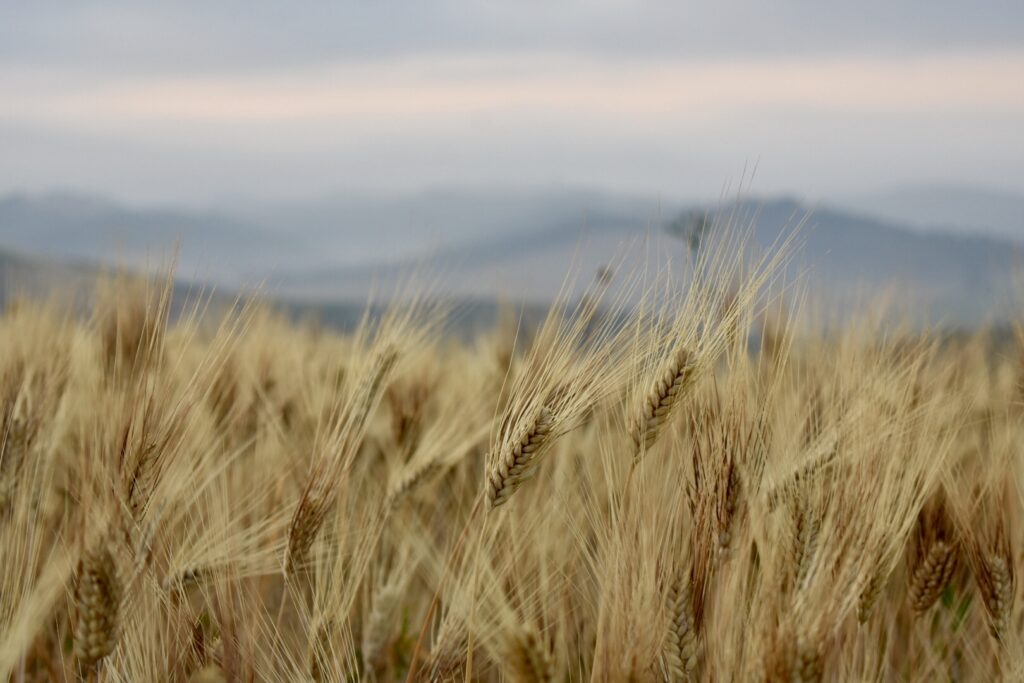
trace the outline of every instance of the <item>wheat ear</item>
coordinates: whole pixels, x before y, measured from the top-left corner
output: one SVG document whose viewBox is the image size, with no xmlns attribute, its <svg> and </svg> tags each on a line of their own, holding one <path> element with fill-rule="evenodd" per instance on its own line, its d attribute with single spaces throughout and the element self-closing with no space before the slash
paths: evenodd
<svg viewBox="0 0 1024 683">
<path fill-rule="evenodd" d="M 867 584 L 861 592 L 859 596 L 857 608 L 857 618 L 859 623 L 863 624 L 867 622 L 880 595 L 888 579 L 888 575 L 880 568 L 876 568 L 872 574 Z"/>
<path fill-rule="evenodd" d="M 513 638 L 507 664 L 511 679 L 525 683 L 546 683 L 554 679 L 553 664 L 551 657 L 540 635 L 534 629 L 528 629 Z"/>
<path fill-rule="evenodd" d="M 1012 566 L 1003 555 L 989 554 L 981 558 L 980 566 L 981 570 L 976 578 L 989 618 L 991 632 L 996 639 L 1003 641 L 1009 629 L 1015 589 L 1015 578 Z"/>
<path fill-rule="evenodd" d="M 400 613 L 401 604 L 406 585 L 404 578 L 397 569 L 394 577 L 384 584 L 375 594 L 371 611 L 363 631 L 362 638 L 363 657 L 368 667 L 376 664 L 380 658 L 391 637 L 395 623 Z"/>
<path fill-rule="evenodd" d="M 322 475 L 313 473 L 294 513 L 289 528 L 287 550 L 287 569 L 290 573 L 301 567 L 305 562 L 314 541 L 325 520 L 332 503 L 332 497 L 324 488 Z"/>
<path fill-rule="evenodd" d="M 694 357 L 685 347 L 680 347 L 666 363 L 644 401 L 640 413 L 633 425 L 632 434 L 635 448 L 634 453 L 634 462 L 638 462 L 646 451 L 654 445 L 662 428 L 670 417 L 673 409 L 694 382 L 696 366 Z"/>
<path fill-rule="evenodd" d="M 506 503 L 524 481 L 532 475 L 540 453 L 547 444 L 553 425 L 553 416 L 551 410 L 544 406 L 539 412 L 535 420 L 522 432 L 522 436 L 515 442 L 505 446 L 492 466 L 487 479 L 486 492 L 489 505 L 492 509 Z"/>
<path fill-rule="evenodd" d="M 802 641 L 798 641 L 792 681 L 796 683 L 817 683 L 823 680 L 824 672 L 824 662 L 820 649 Z"/>
<path fill-rule="evenodd" d="M 390 489 L 386 498 L 385 509 L 390 510 L 396 509 L 414 489 L 442 469 L 443 465 L 441 461 L 434 459 L 406 469 Z"/>
<path fill-rule="evenodd" d="M 910 558 L 910 578 L 908 594 L 912 608 L 919 614 L 928 610 L 939 597 L 956 570 L 959 557 L 959 545 L 956 539 L 953 522 L 948 515 L 945 490 L 940 490 L 936 497 L 928 502 L 918 517 L 917 530 L 912 547 L 913 551 Z"/>
<path fill-rule="evenodd" d="M 122 587 L 120 583 L 114 558 L 106 546 L 102 545 L 96 549 L 87 553 L 80 563 L 76 593 L 77 611 L 77 622 L 74 635 L 75 653 L 84 671 L 92 669 L 111 653 L 116 645 L 118 636 Z"/>
<path fill-rule="evenodd" d="M 669 613 L 668 636 L 665 648 L 665 655 L 667 667 L 674 680 L 681 681 L 690 681 L 694 678 L 698 661 L 697 635 L 692 603 L 692 593 L 689 580 L 685 578 L 680 578 L 673 581 L 666 591 L 666 600 Z"/>
<path fill-rule="evenodd" d="M 332 641 L 335 625 L 333 621 L 329 619 L 318 624 L 312 631 L 313 635 L 310 639 L 310 653 L 309 660 L 310 678 L 316 683 L 323 683 L 332 680 L 336 666 L 334 659 Z"/>
<path fill-rule="evenodd" d="M 461 681 L 465 678 L 464 674 L 467 654 L 468 640 L 462 623 L 450 617 L 441 620 L 435 641 L 431 647 L 428 679 L 433 683 L 444 683 Z"/>
<path fill-rule="evenodd" d="M 795 569 L 795 588 L 799 589 L 807 579 L 818 551 L 819 539 L 821 528 L 821 516 L 811 509 L 811 501 L 804 499 L 798 499 L 792 510 L 794 529 L 790 551 L 792 565 Z"/>
<path fill-rule="evenodd" d="M 955 544 L 940 540 L 931 545 L 912 572 L 910 581 L 909 594 L 911 605 L 916 613 L 922 613 L 928 610 L 939 597 L 955 571 L 958 563 L 958 550 Z"/>
<path fill-rule="evenodd" d="M 0 436 L 0 513 L 8 510 L 18 488 L 19 480 L 35 431 L 32 425 L 32 421 L 19 412 L 16 398 L 12 398 L 4 412 L 2 428 L 4 432 Z"/>
</svg>

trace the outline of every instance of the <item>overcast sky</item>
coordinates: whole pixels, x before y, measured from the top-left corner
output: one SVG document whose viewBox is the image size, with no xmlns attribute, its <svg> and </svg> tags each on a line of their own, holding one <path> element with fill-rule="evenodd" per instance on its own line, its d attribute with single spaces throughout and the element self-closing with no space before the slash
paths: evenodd
<svg viewBox="0 0 1024 683">
<path fill-rule="evenodd" d="M 199 204 L 315 197 L 338 191 L 414 189 L 442 185 L 584 186 L 673 197 L 713 197 L 757 163 L 754 190 L 820 197 L 931 183 L 958 183 L 1024 191 L 1024 2 L 862 1 L 857 3 L 720 1 L 689 8 L 679 2 L 271 2 L 260 0 L 229 2 L 67 2 L 0 3 L 0 192 L 69 189 L 99 193 L 127 201 Z"/>
</svg>

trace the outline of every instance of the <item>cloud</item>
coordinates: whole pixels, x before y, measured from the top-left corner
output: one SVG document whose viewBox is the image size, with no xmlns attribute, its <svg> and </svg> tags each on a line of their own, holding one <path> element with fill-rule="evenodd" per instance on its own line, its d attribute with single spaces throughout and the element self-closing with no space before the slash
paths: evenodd
<svg viewBox="0 0 1024 683">
<path fill-rule="evenodd" d="M 141 3 L 124 0 L 63 1 L 40 3 L 5 3 L 0 10 L 0 58 L 11 63 L 94 67 L 122 73 L 197 73 L 224 68 L 240 72 L 268 67 L 322 64 L 343 60 L 395 58 L 453 53 L 489 54 L 567 52 L 627 59 L 638 56 L 705 58 L 899 54 L 1024 47 L 1024 4 L 1016 0 L 983 0 L 970 4 L 957 0 L 865 0 L 855 3 L 834 3 L 809 0 L 691 2 L 580 0 L 493 3 L 438 0 L 423 2 L 308 0 L 299 5 L 283 0 L 229 0 L 221 3 L 186 0 L 170 3 Z"/>
<path fill-rule="evenodd" d="M 0 144 L 0 190 L 70 185 L 112 194 L 177 200 L 186 195 L 315 193 L 337 187 L 411 187 L 443 183 L 582 183 L 617 188 L 711 192 L 758 157 L 771 187 L 813 192 L 883 183 L 937 179 L 1024 186 L 1024 80 L 1024 3 L 992 0 L 970 7 L 948 0 L 846 3 L 741 1 L 687 3 L 568 0 L 564 3 L 367 2 L 238 0 L 220 3 L 67 2 L 0 8 Z"/>
<path fill-rule="evenodd" d="M 413 125 L 444 126 L 473 116 L 512 120 L 560 119 L 598 128 L 619 122 L 648 125 L 695 120 L 746 110 L 796 109 L 891 115 L 959 111 L 1024 113 L 1024 53 L 879 59 L 670 61 L 656 60 L 618 62 L 539 54 L 529 58 L 449 57 L 276 71 L 243 77 L 150 78 L 76 84 L 59 81 L 47 88 L 46 78 L 21 69 L 0 70 L 0 87 L 9 95 L 0 119 L 43 122 L 70 128 L 116 129 L 126 124 L 186 123 L 195 126 L 342 124 L 361 131 Z"/>
</svg>

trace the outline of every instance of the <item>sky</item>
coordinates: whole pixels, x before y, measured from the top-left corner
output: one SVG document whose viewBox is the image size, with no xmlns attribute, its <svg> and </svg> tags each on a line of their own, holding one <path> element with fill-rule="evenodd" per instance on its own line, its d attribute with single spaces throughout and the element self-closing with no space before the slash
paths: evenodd
<svg viewBox="0 0 1024 683">
<path fill-rule="evenodd" d="M 831 197 L 935 183 L 1024 190 L 1024 3 L 1019 1 L 867 0 L 856 3 L 724 1 L 711 3 L 594 1 L 455 2 L 225 1 L 130 2 L 56 1 L 0 4 L 0 193 L 75 190 L 137 203 L 208 205 L 315 198 L 335 193 L 412 191 L 439 186 L 583 187 L 677 198 L 706 198 L 745 181 L 759 192 Z"/>
</svg>

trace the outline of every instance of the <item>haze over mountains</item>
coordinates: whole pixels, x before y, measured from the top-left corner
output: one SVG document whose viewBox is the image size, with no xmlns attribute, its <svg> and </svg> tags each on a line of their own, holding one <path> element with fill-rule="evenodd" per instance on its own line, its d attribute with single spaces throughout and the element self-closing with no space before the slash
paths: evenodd
<svg viewBox="0 0 1024 683">
<path fill-rule="evenodd" d="M 840 200 L 838 204 L 860 212 L 867 213 L 897 224 L 933 231 L 964 232 L 1000 236 L 1016 241 L 1024 241 L 1024 195 L 984 188 L 935 184 L 909 187 L 900 189 L 857 196 Z"/>
<path fill-rule="evenodd" d="M 765 248 L 802 223 L 790 268 L 802 274 L 815 297 L 845 301 L 891 288 L 919 304 L 918 310 L 953 324 L 974 324 L 1008 314 L 1013 299 L 1011 286 L 1024 240 L 1024 198 L 1009 194 L 942 188 L 907 190 L 813 206 L 788 197 L 694 204 L 579 190 L 509 191 L 443 190 L 398 196 L 338 196 L 320 201 L 202 212 L 165 208 L 127 207 L 101 198 L 63 193 L 31 196 L 13 195 L 0 199 L 0 249 L 29 254 L 52 263 L 121 263 L 143 268 L 157 266 L 178 243 L 180 248 L 179 277 L 229 288 L 266 284 L 271 297 L 324 304 L 361 301 L 374 289 L 386 291 L 418 266 L 439 277 L 439 290 L 459 299 L 548 301 L 558 291 L 569 264 L 576 264 L 583 282 L 626 250 L 633 255 L 622 266 L 628 269 L 653 263 L 655 253 L 685 259 L 688 246 L 666 229 L 680 217 L 731 215 L 737 223 L 755 225 L 754 242 Z"/>
</svg>

